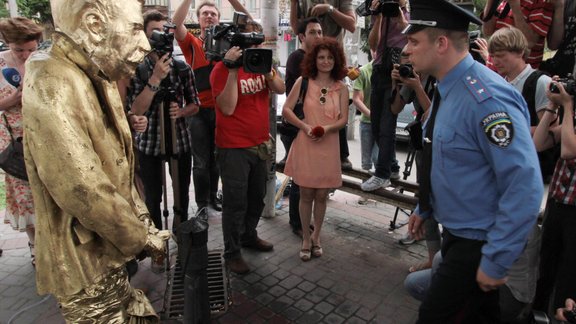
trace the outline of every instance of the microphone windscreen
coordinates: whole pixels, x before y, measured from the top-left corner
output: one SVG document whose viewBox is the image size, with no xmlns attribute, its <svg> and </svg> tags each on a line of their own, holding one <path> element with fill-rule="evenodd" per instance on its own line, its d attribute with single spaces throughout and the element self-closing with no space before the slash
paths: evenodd
<svg viewBox="0 0 576 324">
<path fill-rule="evenodd" d="M 20 85 L 21 81 L 21 76 L 17 69 L 9 67 L 7 68 L 3 68 L 2 71 L 3 76 L 8 83 L 17 89 Z"/>
</svg>

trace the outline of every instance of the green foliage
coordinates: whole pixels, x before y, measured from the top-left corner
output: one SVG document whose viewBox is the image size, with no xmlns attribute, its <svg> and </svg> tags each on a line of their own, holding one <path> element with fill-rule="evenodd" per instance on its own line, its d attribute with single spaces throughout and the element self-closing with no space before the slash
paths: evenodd
<svg viewBox="0 0 576 324">
<path fill-rule="evenodd" d="M 43 23 L 52 22 L 52 18 L 50 5 L 49 0 L 17 0 L 19 12 L 25 17 L 35 19 L 38 21 Z"/>
<path fill-rule="evenodd" d="M 9 11 L 7 8 L 7 0 L 0 0 L 0 18 L 6 18 L 10 16 Z"/>
</svg>

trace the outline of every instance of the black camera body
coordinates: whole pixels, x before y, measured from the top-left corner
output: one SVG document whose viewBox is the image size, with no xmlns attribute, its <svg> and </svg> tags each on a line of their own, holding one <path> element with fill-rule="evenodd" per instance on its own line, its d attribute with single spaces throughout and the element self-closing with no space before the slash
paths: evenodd
<svg viewBox="0 0 576 324">
<path fill-rule="evenodd" d="M 405 64 L 400 64 L 398 68 L 399 75 L 403 78 L 414 78 L 415 76 L 413 68 L 411 64 L 407 63 Z"/>
<path fill-rule="evenodd" d="M 268 49 L 249 48 L 252 46 L 262 44 L 265 39 L 264 33 L 247 33 L 239 32 L 247 26 L 247 16 L 241 13 L 235 12 L 232 24 L 217 25 L 213 26 L 206 30 L 206 36 L 204 46 L 207 59 L 213 61 L 222 61 L 227 51 L 233 46 L 237 46 L 244 50 L 243 56 L 234 62 L 226 62 L 228 66 L 236 68 L 242 66 L 247 72 L 264 74 L 270 71 L 272 66 L 272 50 Z"/>
<path fill-rule="evenodd" d="M 479 38 L 480 38 L 481 34 L 480 30 L 476 30 L 472 31 L 468 31 L 469 43 L 469 51 L 473 58 L 477 61 L 485 65 L 485 61 L 482 57 L 478 52 L 474 51 L 474 49 L 478 50 L 479 48 L 477 44 L 474 42 Z"/>
<path fill-rule="evenodd" d="M 162 32 L 154 30 L 149 40 L 152 50 L 156 52 L 160 57 L 168 53 L 170 57 L 174 50 L 174 33 L 169 31 L 177 27 L 173 24 L 168 23 L 163 26 L 165 30 Z"/>
<path fill-rule="evenodd" d="M 382 13 L 386 17 L 398 17 L 401 13 L 400 9 L 399 0 L 379 0 L 380 3 L 376 11 L 370 10 L 372 0 L 366 0 L 356 8 L 356 13 L 360 16 L 367 16 L 374 15 Z"/>
<path fill-rule="evenodd" d="M 556 81 L 561 84 L 569 95 L 573 96 L 576 95 L 576 81 L 574 77 L 570 74 L 568 74 L 566 78 L 561 78 Z M 551 83 L 550 86 L 550 92 L 555 93 L 560 93 L 560 89 L 553 83 Z"/>
</svg>

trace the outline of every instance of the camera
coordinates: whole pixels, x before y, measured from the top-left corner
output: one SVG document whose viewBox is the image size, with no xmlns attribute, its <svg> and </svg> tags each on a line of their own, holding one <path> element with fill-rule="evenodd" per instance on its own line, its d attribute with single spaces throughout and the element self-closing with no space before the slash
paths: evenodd
<svg viewBox="0 0 576 324">
<path fill-rule="evenodd" d="M 207 29 L 204 47 L 207 59 L 213 61 L 222 61 L 227 51 L 233 46 L 237 46 L 244 50 L 243 56 L 234 62 L 226 62 L 228 67 L 235 68 L 243 66 L 247 72 L 264 74 L 270 71 L 272 66 L 272 50 L 266 49 L 248 48 L 254 45 L 258 45 L 264 42 L 265 38 L 264 34 L 255 32 L 247 33 L 240 32 L 246 28 L 248 21 L 248 17 L 244 14 L 235 11 L 232 24 L 216 25 Z"/>
<path fill-rule="evenodd" d="M 405 64 L 400 64 L 398 68 L 398 72 L 401 77 L 404 78 L 413 78 L 415 77 L 413 68 L 411 64 L 407 63 Z"/>
<path fill-rule="evenodd" d="M 474 51 L 475 49 L 478 50 L 479 48 L 477 44 L 475 42 L 480 36 L 480 30 L 476 30 L 472 31 L 468 31 L 469 43 L 469 53 L 472 55 L 473 59 L 485 65 L 485 61 L 482 57 L 478 52 Z"/>
<path fill-rule="evenodd" d="M 566 78 L 561 78 L 555 81 L 561 84 L 569 95 L 574 96 L 576 93 L 576 81 L 572 75 L 568 74 Z M 551 83 L 550 86 L 550 92 L 555 93 L 560 93 L 560 89 L 553 83 Z"/>
<path fill-rule="evenodd" d="M 174 33 L 169 31 L 177 27 L 173 24 L 168 23 L 163 26 L 164 28 L 163 32 L 156 30 L 154 30 L 149 40 L 150 45 L 153 51 L 155 51 L 160 57 L 168 53 L 171 55 L 174 50 Z"/>
<path fill-rule="evenodd" d="M 399 16 L 401 12 L 400 9 L 399 0 L 379 0 L 379 4 L 378 8 L 374 11 L 370 10 L 372 0 L 366 0 L 356 8 L 356 13 L 360 16 L 367 16 L 374 15 L 382 13 L 384 17 L 395 17 Z"/>
</svg>

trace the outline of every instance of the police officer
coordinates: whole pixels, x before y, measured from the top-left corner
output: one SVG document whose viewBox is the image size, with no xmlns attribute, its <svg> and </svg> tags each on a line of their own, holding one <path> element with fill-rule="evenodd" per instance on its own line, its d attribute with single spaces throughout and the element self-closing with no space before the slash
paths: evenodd
<svg viewBox="0 0 576 324">
<path fill-rule="evenodd" d="M 409 221 L 409 229 L 417 238 L 422 236 L 422 221 L 431 216 L 443 225 L 442 262 L 432 281 L 428 295 L 420 307 L 418 323 L 499 323 L 498 288 L 506 282 L 507 271 L 522 251 L 529 233 L 536 221 L 543 192 L 543 187 L 536 154 L 529 130 L 529 114 L 521 94 L 503 79 L 473 59 L 469 52 L 468 27 L 470 22 L 480 25 L 481 21 L 469 12 L 444 0 L 414 0 L 412 4 L 412 19 L 404 32 L 408 38 L 407 53 L 415 71 L 434 76 L 438 81 L 430 116 L 424 126 L 423 172 L 420 187 L 420 202 Z"/>
</svg>

